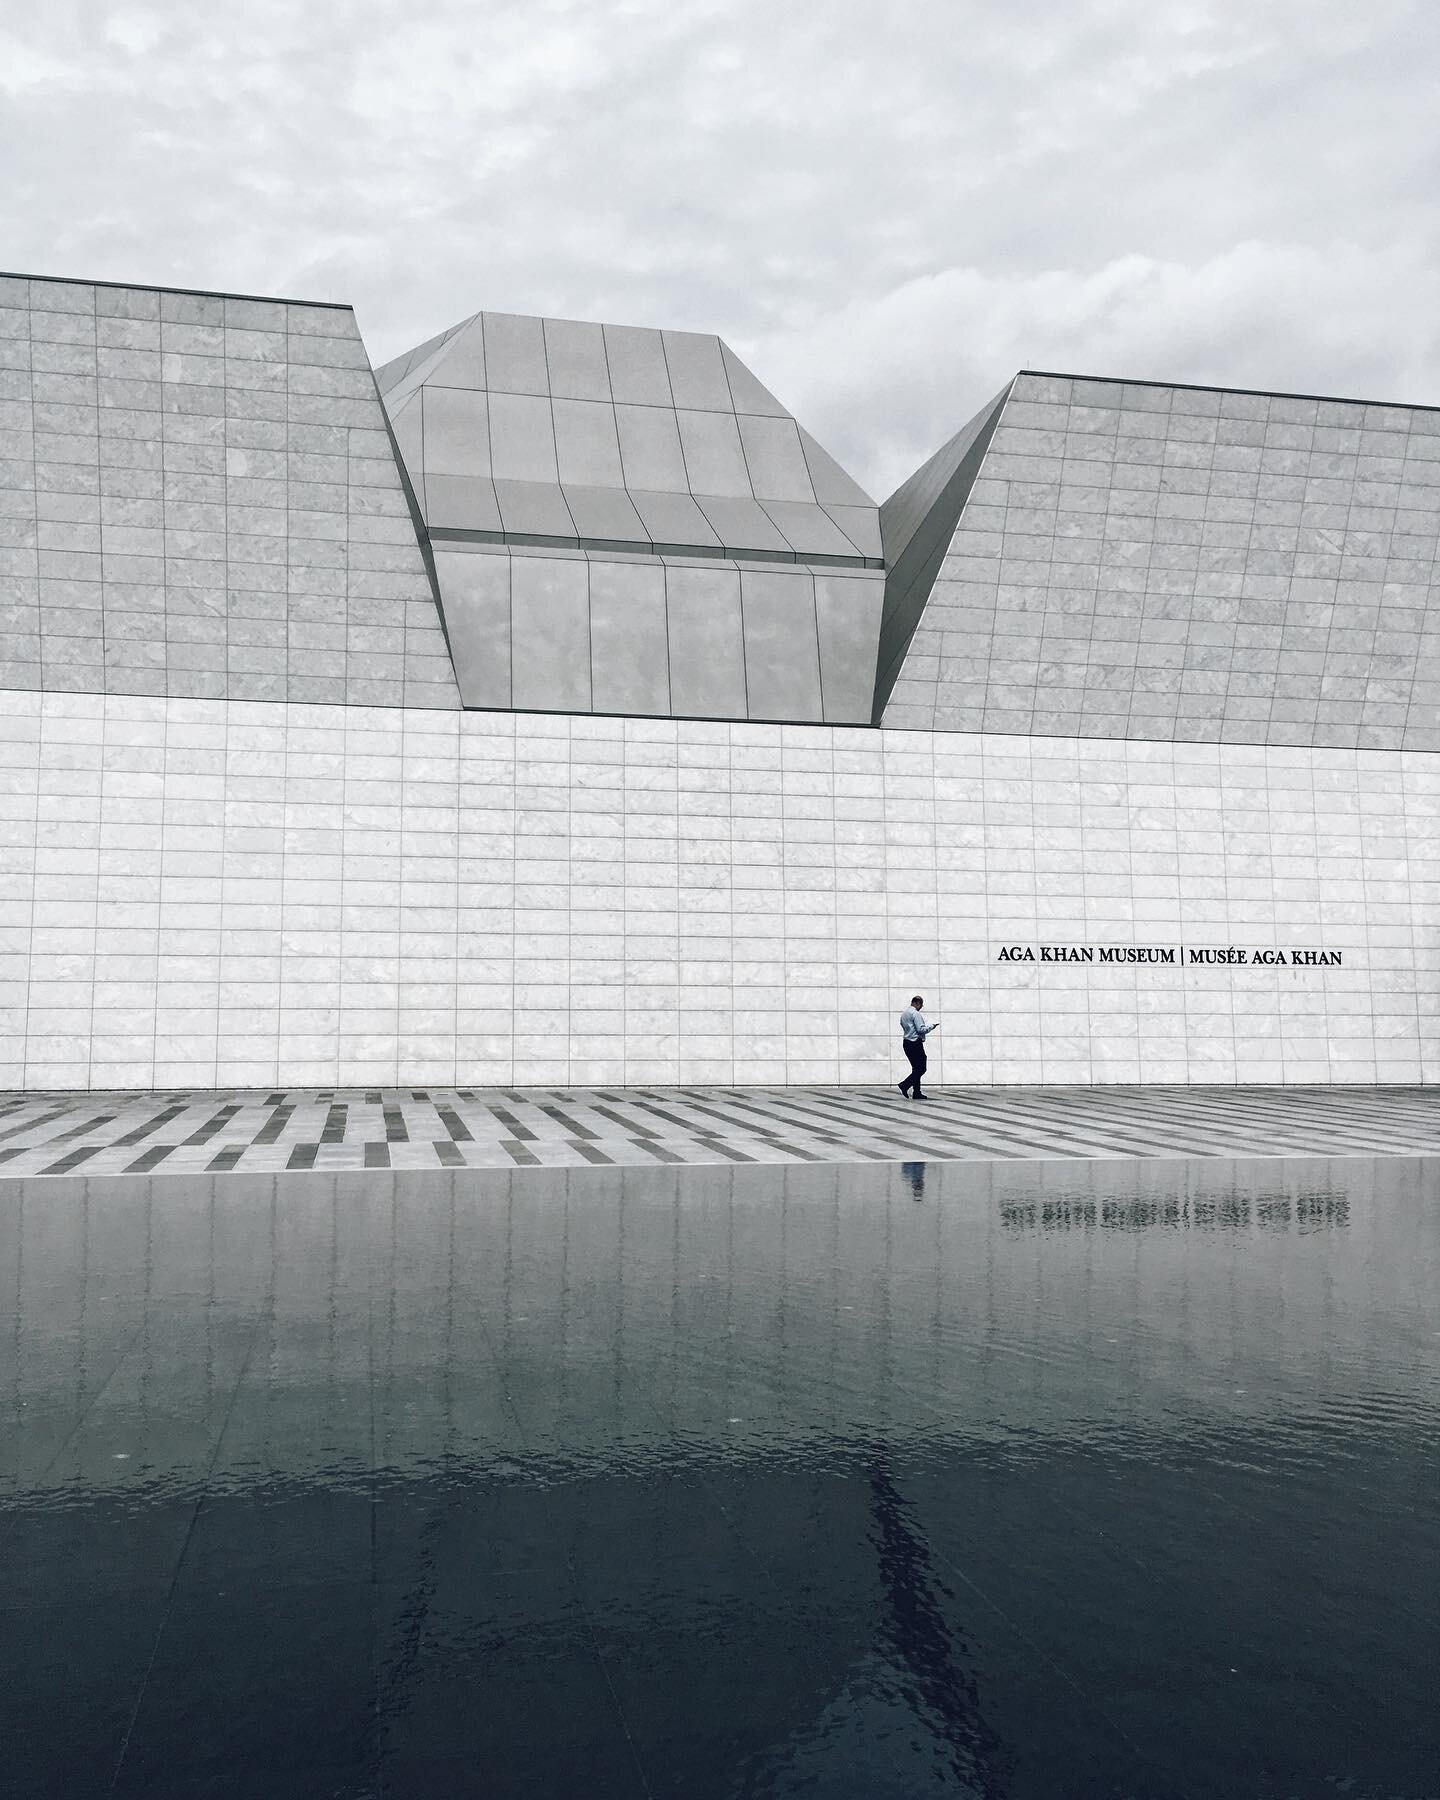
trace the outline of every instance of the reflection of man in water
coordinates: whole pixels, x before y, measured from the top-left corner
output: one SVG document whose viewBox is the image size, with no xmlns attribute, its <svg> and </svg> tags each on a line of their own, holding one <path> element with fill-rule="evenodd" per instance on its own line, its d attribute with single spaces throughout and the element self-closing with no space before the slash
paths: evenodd
<svg viewBox="0 0 1440 1800">
<path fill-rule="evenodd" d="M 921 1101 L 927 1098 L 921 1090 L 921 1081 L 928 1065 L 925 1049 L 925 1041 L 931 1031 L 938 1028 L 939 1020 L 929 1024 L 923 1017 L 923 998 L 917 995 L 912 998 L 910 1006 L 900 1016 L 902 1035 L 902 1046 L 910 1066 L 910 1075 L 898 1084 L 901 1094 Z"/>
</svg>

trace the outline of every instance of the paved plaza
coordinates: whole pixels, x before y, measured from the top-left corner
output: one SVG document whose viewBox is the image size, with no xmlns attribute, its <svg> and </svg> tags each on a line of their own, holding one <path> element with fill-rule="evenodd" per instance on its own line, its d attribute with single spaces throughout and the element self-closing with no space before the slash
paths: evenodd
<svg viewBox="0 0 1440 1800">
<path fill-rule="evenodd" d="M 946 1160 L 1440 1154 L 1440 1100 L 1423 1088 L 1061 1088 L 937 1090 L 924 1105 L 906 1103 L 893 1089 L 823 1087 L 752 1089 L 687 1087 L 565 1090 L 423 1089 L 12 1095 L 0 1102 L 0 1176 L 352 1169 Z"/>
</svg>

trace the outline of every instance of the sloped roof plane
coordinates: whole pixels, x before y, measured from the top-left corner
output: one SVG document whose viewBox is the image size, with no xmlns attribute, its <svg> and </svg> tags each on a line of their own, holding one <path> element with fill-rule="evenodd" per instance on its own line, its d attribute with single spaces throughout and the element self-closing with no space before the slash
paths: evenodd
<svg viewBox="0 0 1440 1800">
<path fill-rule="evenodd" d="M 426 528 L 432 538 L 537 543 L 876 568 L 883 566 L 878 507 L 716 335 L 479 312 L 378 370 L 377 378 Z"/>
</svg>

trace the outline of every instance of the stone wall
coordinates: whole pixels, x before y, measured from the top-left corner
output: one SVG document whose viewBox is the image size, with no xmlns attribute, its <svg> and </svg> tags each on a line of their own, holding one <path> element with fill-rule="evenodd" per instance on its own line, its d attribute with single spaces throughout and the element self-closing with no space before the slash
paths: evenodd
<svg viewBox="0 0 1440 1800">
<path fill-rule="evenodd" d="M 1440 410 L 1022 373 L 1015 379 L 882 715 L 887 727 L 1204 742 L 1440 750 L 1440 608 L 1435 568 L 1440 534 Z"/>
<path fill-rule="evenodd" d="M 944 1020 L 932 1060 L 939 1080 L 957 1082 L 1415 1082 L 1440 1074 L 1440 760 L 1425 754 L 1178 744 L 65 694 L 9 692 L 0 708 L 0 995 L 5 1087 L 880 1081 L 898 1072 L 896 1013 L 917 989 Z M 1000 961 L 1003 948 L 1245 948 L 1246 964 Z M 1290 948 L 1340 953 L 1339 964 L 1290 964 Z M 1253 951 L 1280 948 L 1286 966 L 1256 965 Z"/>
<path fill-rule="evenodd" d="M 350 308 L 134 288 L 0 277 L 0 688 L 457 708 L 459 698 L 440 621 L 366 353 Z"/>
</svg>

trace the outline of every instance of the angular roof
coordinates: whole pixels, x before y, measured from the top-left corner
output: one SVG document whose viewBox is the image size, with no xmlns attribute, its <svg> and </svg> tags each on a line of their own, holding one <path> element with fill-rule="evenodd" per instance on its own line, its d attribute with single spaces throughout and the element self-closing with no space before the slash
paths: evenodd
<svg viewBox="0 0 1440 1800">
<path fill-rule="evenodd" d="M 434 540 L 558 545 L 879 568 L 883 558 L 878 506 L 715 335 L 480 312 L 379 369 L 376 376 L 426 529 Z"/>
</svg>

